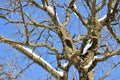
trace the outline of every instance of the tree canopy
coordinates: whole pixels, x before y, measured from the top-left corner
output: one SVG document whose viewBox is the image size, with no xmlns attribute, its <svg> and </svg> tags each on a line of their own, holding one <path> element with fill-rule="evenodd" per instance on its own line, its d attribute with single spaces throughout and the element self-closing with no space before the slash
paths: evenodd
<svg viewBox="0 0 120 80">
<path fill-rule="evenodd" d="M 0 31 L 0 63 L 0 79 L 7 79 L 11 80 L 18 79 L 16 80 L 23 79 L 27 78 L 20 75 L 24 75 L 25 71 L 29 69 L 33 65 L 38 64 L 36 69 L 34 69 L 35 71 L 39 70 L 42 72 L 44 68 L 46 73 L 46 78 L 41 78 L 47 80 L 51 79 L 62 80 L 101 80 L 111 77 L 110 73 L 114 68 L 119 69 L 117 68 L 120 64 L 120 27 L 120 23 L 119 21 L 120 17 L 119 13 L 120 1 L 118 0 L 61 0 L 0 0 L 0 20 L 1 24 Z M 116 75 L 116 80 L 118 76 L 116 73 L 111 73 Z M 40 66 L 43 69 L 39 69 Z M 31 74 L 29 72 L 25 74 Z M 29 80 L 33 80 L 30 77 Z M 102 72 L 103 69 L 103 74 Z M 34 77 L 36 76 L 31 76 Z"/>
</svg>

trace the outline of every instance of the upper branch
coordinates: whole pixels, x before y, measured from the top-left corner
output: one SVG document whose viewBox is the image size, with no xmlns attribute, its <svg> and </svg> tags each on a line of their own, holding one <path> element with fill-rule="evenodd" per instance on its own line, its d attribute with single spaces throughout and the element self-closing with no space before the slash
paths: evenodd
<svg viewBox="0 0 120 80">
<path fill-rule="evenodd" d="M 66 14 L 65 21 L 62 26 L 65 27 L 66 27 L 70 20 L 70 11 L 68 10 L 67 9 Z"/>
<path fill-rule="evenodd" d="M 115 1 L 117 0 L 109 0 L 108 4 L 107 8 L 108 6 L 107 14 L 101 19 L 99 19 L 100 23 L 104 26 L 108 24 L 108 22 L 112 22 L 115 21 L 115 17 L 116 17 L 119 11 L 119 4 L 120 4 L 119 0 Z"/>
<path fill-rule="evenodd" d="M 43 6 L 40 5 L 33 0 L 29 0 L 32 4 L 33 5 L 36 7 L 37 7 L 43 10 Z"/>
<path fill-rule="evenodd" d="M 23 6 L 22 5 L 21 0 L 19 0 L 20 7 L 21 15 L 25 29 L 26 41 L 26 43 L 29 43 L 29 34 L 26 22 L 24 16 Z"/>
<path fill-rule="evenodd" d="M 92 2 L 89 0 L 85 0 L 86 3 L 90 10 L 92 10 Z"/>
<path fill-rule="evenodd" d="M 106 4 L 106 0 L 102 0 L 102 4 L 96 9 L 97 12 L 103 8 Z"/>
<path fill-rule="evenodd" d="M 34 6 L 43 10 L 48 13 L 48 14 L 55 25 L 56 26 L 60 26 L 60 24 L 56 11 L 56 7 L 54 6 L 50 6 L 47 0 L 42 0 L 43 6 L 39 5 L 38 3 L 33 0 L 29 0 Z"/>
<path fill-rule="evenodd" d="M 85 39 L 86 36 L 84 35 L 78 35 L 78 37 L 72 40 L 75 42 L 79 42 L 78 41 Z"/>
<path fill-rule="evenodd" d="M 87 26 L 87 24 L 82 15 L 80 14 L 75 5 L 75 1 L 77 0 L 72 0 L 69 5 L 69 8 L 73 10 L 73 11 L 79 18 L 83 24 L 83 25 Z"/>
<path fill-rule="evenodd" d="M 0 18 L 7 20 L 5 21 L 9 21 L 5 24 L 11 23 L 18 24 L 24 24 L 24 26 L 31 25 L 37 27 L 43 27 L 53 31 L 53 32 L 57 31 L 51 26 L 55 26 L 53 24 L 47 25 L 49 24 L 44 24 L 43 22 L 39 22 L 35 21 L 32 17 L 28 16 L 30 15 L 28 14 L 22 10 L 22 13 L 21 13 L 23 17 L 22 16 L 23 20 L 15 20 L 11 19 L 6 15 L 8 14 L 2 14 L 1 13 Z M 7 13 L 16 12 L 20 13 L 21 11 L 20 10 L 16 10 L 2 7 L 0 7 L 1 10 L 7 11 Z M 26 16 L 29 20 L 30 21 L 25 21 L 24 16 Z M 27 32 L 25 33 L 28 33 L 27 29 L 26 30 Z M 28 27 L 24 27 L 26 28 Z M 29 36 L 29 35 L 28 34 L 28 36 Z"/>
<path fill-rule="evenodd" d="M 100 61 L 104 61 L 111 57 L 115 55 L 120 55 L 120 49 L 115 52 L 109 53 L 107 55 L 103 57 L 99 57 L 95 59 L 95 61 L 100 62 Z"/>
<path fill-rule="evenodd" d="M 49 6 L 49 4 L 47 0 L 42 0 L 43 6 Z"/>
<path fill-rule="evenodd" d="M 108 29 L 110 33 L 116 41 L 120 44 L 120 38 L 118 37 L 117 36 L 115 32 L 113 32 L 112 28 L 110 24 L 111 23 L 107 24 L 107 29 Z"/>
</svg>

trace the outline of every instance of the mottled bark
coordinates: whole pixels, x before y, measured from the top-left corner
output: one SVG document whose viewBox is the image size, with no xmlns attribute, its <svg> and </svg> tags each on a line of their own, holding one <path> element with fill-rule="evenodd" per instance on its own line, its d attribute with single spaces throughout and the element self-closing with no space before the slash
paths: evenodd
<svg viewBox="0 0 120 80">
<path fill-rule="evenodd" d="M 106 28 L 111 36 L 109 36 L 115 39 L 117 43 L 120 43 L 120 39 L 117 34 L 113 29 L 112 23 L 117 22 L 118 10 L 119 0 L 101 0 L 101 3 L 98 3 L 97 0 L 80 0 L 82 1 L 76 0 L 68 0 L 64 3 L 59 4 L 59 0 L 50 0 L 52 1 L 47 0 L 43 0 L 39 3 L 38 1 L 32 0 L 13 0 L 13 2 L 8 2 L 15 6 L 14 7 L 8 6 L 10 7 L 6 7 L 2 5 L 0 5 L 0 19 L 4 19 L 7 23 L 24 26 L 19 29 L 18 32 L 20 31 L 23 37 L 23 41 L 17 42 L 19 41 L 18 39 L 14 40 L 9 39 L 1 35 L 0 36 L 0 42 L 2 42 L 6 43 L 22 53 L 32 60 L 48 72 L 54 77 L 59 80 L 69 80 L 68 77 L 69 68 L 70 68 L 72 64 L 78 70 L 79 74 L 79 79 L 82 80 L 94 80 L 94 68 L 98 62 L 107 60 L 109 58 L 117 54 L 120 54 L 120 50 L 111 52 L 109 51 L 112 51 L 109 45 L 102 47 L 106 49 L 107 50 L 101 49 L 103 50 L 103 54 L 102 55 L 101 54 L 98 50 L 101 48 L 101 44 L 97 42 L 103 40 L 106 45 L 108 38 L 109 37 L 105 38 L 100 36 L 104 33 L 101 34 L 101 31 L 105 25 L 108 28 Z M 49 51 L 54 55 L 55 55 L 56 62 L 55 66 L 63 72 L 63 75 L 52 66 L 43 59 L 42 60 L 42 56 L 39 56 L 38 53 L 34 54 L 34 50 L 30 49 L 32 48 L 36 49 L 37 48 L 41 48 L 41 47 L 46 49 L 44 50 L 48 50 L 47 55 L 52 55 L 48 53 L 50 52 Z M 82 33 L 77 30 L 76 24 L 78 25 L 79 23 L 73 23 L 76 25 L 71 25 L 72 20 L 77 18 L 78 20 L 79 19 L 81 25 L 79 27 L 81 30 L 83 25 L 86 29 L 87 34 Z M 85 49 L 87 43 L 90 38 L 92 42 L 93 40 L 92 46 L 91 46 L 86 50 L 86 54 L 82 56 L 81 55 Z M 103 17 L 98 14 L 102 13 L 98 11 L 100 11 L 105 7 L 103 6 L 107 6 L 106 8 L 107 12 Z M 88 13 L 86 12 L 88 16 L 86 16 L 82 14 L 82 10 L 79 9 L 83 7 L 84 7 L 87 12 L 88 10 Z M 20 19 L 15 19 L 9 16 L 14 16 L 16 13 L 21 15 L 18 15 Z M 65 67 L 61 60 L 64 60 L 68 62 L 68 63 Z M 60 12 L 61 11 L 64 16 L 58 16 L 58 12 L 61 8 Z M 96 57 L 98 52 L 103 58 L 97 57 Z M 76 29 L 75 34 L 73 30 L 69 30 L 69 28 L 73 29 L 74 27 L 75 31 Z M 27 11 L 26 8 L 29 8 L 28 7 L 32 8 Z M 32 9 L 38 10 L 36 12 L 31 10 Z M 71 16 L 72 12 L 76 17 Z M 43 19 L 44 17 L 41 15 L 43 15 L 48 18 Z M 34 17 L 35 14 L 37 19 L 35 19 Z M 34 35 L 38 37 L 38 38 L 34 37 Z M 72 38 L 73 35 L 78 35 L 73 37 Z M 58 40 L 54 42 L 54 39 Z M 35 13 L 34 15 L 30 13 Z M 39 53 L 43 54 L 41 51 Z M 80 4 L 78 7 L 79 2 L 80 3 Z M 84 34 L 84 36 L 80 35 Z M 16 36 L 20 37 L 19 35 Z M 28 47 L 29 49 L 25 48 Z"/>
<path fill-rule="evenodd" d="M 83 70 L 81 70 L 79 74 L 80 76 L 79 80 L 94 80 L 94 70 L 92 70 L 88 72 L 87 72 Z"/>
</svg>

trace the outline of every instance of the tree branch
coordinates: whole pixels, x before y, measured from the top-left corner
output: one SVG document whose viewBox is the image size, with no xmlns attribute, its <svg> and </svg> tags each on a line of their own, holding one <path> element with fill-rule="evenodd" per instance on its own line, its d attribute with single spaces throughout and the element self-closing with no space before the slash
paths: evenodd
<svg viewBox="0 0 120 80">
<path fill-rule="evenodd" d="M 28 57 L 33 60 L 35 59 L 37 60 L 34 62 L 38 63 L 36 62 L 38 59 L 34 56 L 40 57 L 36 55 L 34 55 L 35 53 L 33 55 L 33 57 L 30 52 L 22 49 L 23 48 L 28 49 L 23 46 L 21 46 L 25 44 L 26 43 L 17 42 L 6 38 L 2 36 L 0 36 L 0 42 L 4 42 L 12 46 L 19 51 L 23 53 Z M 31 46 L 32 47 L 43 47 L 44 46 L 50 50 L 54 51 L 55 55 L 56 55 L 58 67 L 60 67 L 60 68 L 65 70 L 68 66 L 63 66 L 60 62 L 60 57 L 58 52 L 56 48 L 55 50 L 55 48 L 48 45 L 44 43 L 38 44 L 34 44 L 28 43 L 27 45 Z M 29 49 L 27 50 L 29 50 L 33 53 L 33 51 Z M 39 65 L 40 64 L 42 63 L 39 63 Z M 41 61 L 37 61 L 39 62 Z M 19 48 L 19 46 L 20 46 L 20 47 Z M 22 52 L 22 50 L 23 50 L 23 51 Z M 30 53 L 27 53 L 28 52 Z"/>
<path fill-rule="evenodd" d="M 66 12 L 65 22 L 61 25 L 64 27 L 66 27 L 68 24 L 70 20 L 70 11 L 68 9 Z"/>
<path fill-rule="evenodd" d="M 16 75 L 14 79 L 17 79 L 20 75 L 21 74 L 33 64 L 35 62 L 33 62 L 29 64 L 24 68 Z"/>
<path fill-rule="evenodd" d="M 43 10 L 45 10 L 42 8 L 44 7 L 38 4 L 38 3 L 33 0 L 27 0 L 29 1 L 33 4 L 31 5 L 35 5 L 34 6 Z"/>
<path fill-rule="evenodd" d="M 96 9 L 96 13 L 97 12 L 103 8 L 106 4 L 106 0 L 102 0 L 102 4 Z"/>
<path fill-rule="evenodd" d="M 75 42 L 77 42 L 84 39 L 86 36 L 84 35 L 77 35 L 79 36 L 75 39 L 72 40 Z"/>
<path fill-rule="evenodd" d="M 114 68 L 118 66 L 119 64 L 120 66 L 120 62 L 118 62 L 116 63 L 109 68 L 108 71 L 98 80 L 103 80 L 107 77 L 108 77 L 110 73 L 113 69 Z"/>
<path fill-rule="evenodd" d="M 100 23 L 104 26 L 106 26 L 108 24 L 108 20 L 109 22 L 113 22 L 115 19 L 115 18 L 117 15 L 119 11 L 118 7 L 119 8 L 120 1 L 118 0 L 117 1 L 115 0 L 109 0 L 108 4 L 108 8 L 107 13 L 102 19 L 99 19 Z M 114 2 L 116 1 L 116 3 Z"/>
<path fill-rule="evenodd" d="M 26 44 L 29 43 L 29 33 L 26 22 L 24 16 L 23 6 L 22 5 L 21 0 L 18 0 L 20 5 L 21 16 L 22 18 L 25 30 L 26 40 Z"/>
<path fill-rule="evenodd" d="M 0 42 L 12 43 L 15 44 L 24 45 L 25 43 L 12 40 L 9 40 L 9 39 L 5 37 L 0 35 Z"/>
<path fill-rule="evenodd" d="M 42 0 L 42 2 L 44 6 L 45 8 L 45 6 L 49 6 L 49 4 L 47 0 Z"/>
<path fill-rule="evenodd" d="M 90 10 L 91 12 L 92 8 L 92 2 L 89 0 L 85 0 L 86 3 Z"/>
<path fill-rule="evenodd" d="M 49 5 L 47 4 L 49 4 L 47 0 L 42 0 L 42 2 L 44 6 L 39 5 L 38 3 L 33 0 L 29 0 L 34 6 L 39 8 L 43 10 L 48 13 L 51 19 L 55 25 L 56 26 L 60 26 L 60 23 L 57 15 L 55 5 L 54 7 Z"/>
<path fill-rule="evenodd" d="M 115 32 L 113 32 L 112 28 L 109 22 L 107 25 L 107 28 L 114 39 L 120 44 L 120 38 L 118 37 L 117 36 Z"/>
<path fill-rule="evenodd" d="M 120 55 L 120 48 L 119 50 L 115 51 L 117 52 L 107 53 L 108 54 L 103 57 L 98 57 L 94 60 L 97 62 L 99 62 L 104 61 L 111 57 L 115 55 Z"/>
<path fill-rule="evenodd" d="M 30 21 L 25 21 L 26 25 L 32 25 L 36 27 L 41 27 L 46 28 L 53 31 L 54 32 L 55 32 L 57 31 L 53 28 L 51 27 L 54 26 L 53 24 L 49 25 L 45 24 L 42 22 L 38 22 L 32 19 L 28 14 L 24 12 L 24 13 Z M 4 15 L 0 15 L 0 18 L 4 19 L 8 21 L 6 24 L 9 23 L 22 24 L 23 24 L 25 23 L 21 20 L 13 20 Z M 3 9 L 3 8 L 2 7 L 2 9 Z"/>
<path fill-rule="evenodd" d="M 57 71 L 48 63 L 41 57 L 35 54 L 31 49 L 27 48 L 26 48 L 23 46 L 19 44 L 11 43 L 4 41 L 6 43 L 12 46 L 12 47 L 26 55 L 27 57 L 31 59 L 36 63 L 38 64 L 46 70 L 56 78 L 58 79 L 62 77 L 63 77 L 63 72 Z"/>
<path fill-rule="evenodd" d="M 35 52 L 34 54 L 32 50 L 24 47 L 20 45 L 12 44 L 10 44 L 10 45 L 19 51 L 23 53 L 28 57 L 38 64 L 43 68 L 53 75 L 53 76 L 57 78 L 57 79 L 63 76 L 63 73 L 61 74 L 57 71 L 48 63 L 41 57 L 35 54 Z"/>
<path fill-rule="evenodd" d="M 72 11 L 73 10 L 74 13 L 78 16 L 81 21 L 83 25 L 88 26 L 86 21 L 85 21 L 83 17 L 79 12 L 75 6 L 75 1 L 77 0 L 72 0 L 69 5 L 69 7 Z"/>
</svg>

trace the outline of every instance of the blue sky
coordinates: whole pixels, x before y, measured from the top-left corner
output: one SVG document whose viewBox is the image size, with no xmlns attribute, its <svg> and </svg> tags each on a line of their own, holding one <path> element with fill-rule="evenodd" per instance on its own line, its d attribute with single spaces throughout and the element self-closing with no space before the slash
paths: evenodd
<svg viewBox="0 0 120 80">
<path fill-rule="evenodd" d="M 15 65 L 11 66 L 13 72 L 15 72 L 14 70 L 15 66 L 19 66 L 16 68 L 24 68 L 27 64 L 33 62 L 21 53 L 18 51 L 17 51 L 11 47 L 6 44 L 2 43 L 0 43 L 0 65 L 1 63 L 5 65 L 5 69 L 8 70 L 10 69 L 6 66 L 8 65 L 13 64 Z M 6 24 L 5 25 L 6 21 L 2 19 L 0 19 L 0 35 L 4 36 L 10 39 L 20 41 L 24 41 L 24 37 L 20 37 L 24 34 L 18 34 L 16 35 L 17 32 L 19 32 L 18 27 L 19 29 L 23 29 L 24 28 L 20 25 L 21 26 L 10 24 Z M 27 77 L 31 79 L 29 80 L 45 80 L 48 75 L 49 77 L 49 75 L 43 68 L 36 64 L 32 64 L 23 74 L 22 77 L 23 78 L 18 80 L 22 80 L 26 78 Z M 120 61 L 120 56 L 116 56 L 109 59 L 107 61 L 98 63 L 98 64 L 95 68 L 95 80 L 98 80 L 111 66 L 112 65 L 117 62 Z M 71 33 L 69 34 L 72 36 L 75 34 L 85 34 L 87 30 L 85 28 L 74 14 L 72 12 L 71 16 L 71 20 L 67 27 L 67 31 L 68 29 Z M 43 47 L 44 48 L 39 48 L 34 51 L 39 55 L 40 55 L 46 60 L 50 63 L 52 62 L 52 66 L 56 67 L 56 64 L 54 55 L 50 55 L 50 56 L 46 53 L 48 52 L 46 51 L 51 52 L 49 51 Z M 45 16 L 46 13 L 44 12 L 41 13 L 41 9 L 40 11 L 36 9 L 34 10 L 33 10 L 34 8 L 27 7 L 25 10 L 26 12 L 31 13 L 35 11 L 35 13 L 34 14 L 30 14 L 37 20 L 35 21 L 42 21 L 44 19 L 49 18 Z M 106 80 L 119 80 L 120 78 L 119 76 L 120 72 L 120 65 L 113 69 L 110 75 L 111 76 L 105 79 Z M 108 35 L 109 36 L 108 39 L 110 44 L 113 45 L 113 49 L 116 49 L 116 47 L 117 46 L 119 46 L 117 49 L 120 49 L 120 45 L 117 45 L 118 44 L 114 42 L 116 41 L 107 34 L 109 33 L 105 33 L 106 29 L 107 28 L 103 29 L 101 36 L 102 35 L 104 37 Z M 48 38 L 52 41 L 54 41 L 54 47 L 55 45 L 60 52 L 62 50 L 62 46 L 60 42 L 59 43 L 60 39 L 58 37 Z M 57 8 L 57 13 L 61 23 L 63 22 L 64 16 L 63 10 L 62 10 L 59 8 Z M 76 69 L 72 66 L 69 73 L 70 74 L 69 78 L 72 79 L 71 72 L 75 72 L 76 76 L 77 74 L 77 73 Z M 106 14 L 106 10 L 105 8 L 98 14 L 100 14 L 99 18 L 100 17 L 104 16 Z M 120 37 L 120 31 L 118 26 L 114 26 L 115 30 L 116 31 L 118 36 Z M 82 14 L 84 14 L 84 16 L 86 16 L 88 15 L 84 9 L 85 8 L 77 8 L 80 9 Z M 40 35 L 35 35 L 33 36 L 32 36 L 31 40 L 36 38 Z M 36 32 L 40 32 L 43 30 L 39 29 L 32 33 L 33 35 Z M 45 42 L 44 41 L 46 37 L 42 37 L 41 40 L 41 42 Z M 49 33 L 55 36 L 56 36 L 54 33 L 51 32 Z M 47 30 L 43 33 L 46 34 L 48 30 Z M 13 16 L 14 19 L 17 16 Z M 33 29 L 31 28 L 31 26 L 29 30 Z M 19 72 L 19 69 L 15 70 L 17 71 L 18 70 Z M 42 19 L 43 14 L 44 16 Z M 40 16 L 40 20 L 39 18 Z M 78 4 L 77 5 L 78 7 Z M 42 15 L 39 15 L 40 14 Z M 10 64 L 9 63 L 10 61 Z"/>
</svg>

